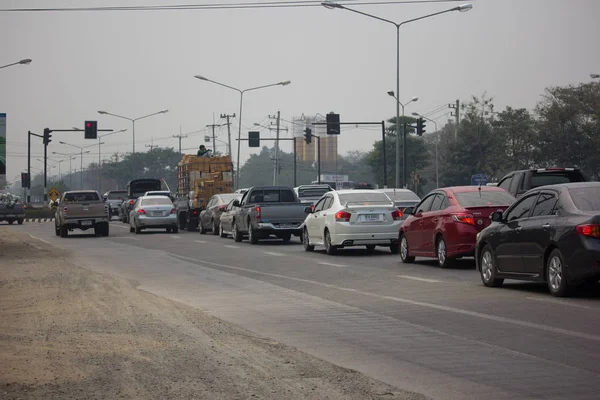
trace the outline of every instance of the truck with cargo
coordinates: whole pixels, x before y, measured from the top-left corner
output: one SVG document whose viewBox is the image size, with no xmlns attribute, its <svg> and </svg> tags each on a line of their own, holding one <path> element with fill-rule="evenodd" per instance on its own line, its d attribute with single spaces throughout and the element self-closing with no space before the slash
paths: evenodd
<svg viewBox="0 0 600 400">
<path fill-rule="evenodd" d="M 15 221 L 19 224 L 23 224 L 25 216 L 24 205 L 21 201 L 20 197 L 13 195 L 9 193 L 0 193 L 0 221 L 5 221 L 12 225 Z"/>
<path fill-rule="evenodd" d="M 147 179 L 138 179 L 130 181 L 127 186 L 127 198 L 122 202 L 119 215 L 119 219 L 124 223 L 129 223 L 129 213 L 132 209 L 137 199 L 149 191 L 160 191 L 162 187 L 161 179 Z"/>
<path fill-rule="evenodd" d="M 198 230 L 200 214 L 206 207 L 211 197 L 217 194 L 233 192 L 233 166 L 230 156 L 202 157 L 194 155 L 184 155 L 178 166 L 178 186 L 176 198 L 176 204 L 179 227 L 191 231 Z"/>
</svg>

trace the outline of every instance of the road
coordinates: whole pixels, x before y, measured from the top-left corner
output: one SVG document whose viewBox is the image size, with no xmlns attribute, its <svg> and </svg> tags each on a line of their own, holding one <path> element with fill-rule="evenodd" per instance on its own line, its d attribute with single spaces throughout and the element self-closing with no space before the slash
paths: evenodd
<svg viewBox="0 0 600 400">
<path fill-rule="evenodd" d="M 363 249 L 343 250 L 336 256 L 327 256 L 322 250 L 307 254 L 296 238 L 287 244 L 276 241 L 252 245 L 195 232 L 130 234 L 127 225 L 113 221 L 108 239 L 75 234 L 64 240 L 54 235 L 53 224 L 26 224 L 15 228 L 30 234 L 33 240 L 42 240 L 72 251 L 80 265 L 98 272 L 114 274 L 136 281 L 143 290 L 196 307 L 256 333 L 293 346 L 305 352 L 344 367 L 354 369 L 397 387 L 439 399 L 597 399 L 600 388 L 600 287 L 591 288 L 574 298 L 558 299 L 551 297 L 543 285 L 510 282 L 498 289 L 484 288 L 471 260 L 462 260 L 454 269 L 440 270 L 434 262 L 417 260 L 415 264 L 403 264 L 385 249 L 369 254 Z"/>
</svg>

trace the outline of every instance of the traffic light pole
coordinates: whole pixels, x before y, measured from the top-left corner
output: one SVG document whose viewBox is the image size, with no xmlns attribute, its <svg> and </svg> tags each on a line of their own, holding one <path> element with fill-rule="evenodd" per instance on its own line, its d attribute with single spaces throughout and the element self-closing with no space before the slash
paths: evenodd
<svg viewBox="0 0 600 400">
<path fill-rule="evenodd" d="M 31 136 L 35 136 L 43 139 L 43 136 L 41 135 L 36 134 L 30 131 L 28 131 L 28 165 L 27 170 L 29 178 L 30 185 L 31 187 Z M 29 186 L 27 193 L 27 204 L 29 207 L 31 200 L 31 189 Z"/>
<path fill-rule="evenodd" d="M 295 137 L 293 138 L 281 138 L 277 139 L 275 138 L 261 139 L 259 140 L 268 141 L 293 141 L 294 151 L 294 163 L 293 167 L 294 173 L 294 187 L 296 187 L 297 181 L 297 156 L 296 143 L 296 139 Z M 249 141 L 249 139 L 238 139 L 240 138 L 236 139 L 238 142 L 245 141 Z M 319 166 L 319 171 L 320 169 L 320 164 Z"/>
<path fill-rule="evenodd" d="M 321 184 L 321 147 L 320 136 L 313 136 L 313 137 L 317 138 L 317 168 L 318 180 L 318 184 Z"/>
<path fill-rule="evenodd" d="M 294 174 L 294 187 L 298 186 L 297 185 L 297 154 L 296 141 L 296 137 L 294 137 L 293 140 L 293 152 L 294 162 L 293 166 Z"/>
</svg>

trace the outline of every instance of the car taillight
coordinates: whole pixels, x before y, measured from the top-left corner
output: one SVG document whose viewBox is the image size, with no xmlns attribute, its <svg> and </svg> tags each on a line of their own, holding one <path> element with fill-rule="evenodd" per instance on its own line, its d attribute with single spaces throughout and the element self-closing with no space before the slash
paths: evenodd
<svg viewBox="0 0 600 400">
<path fill-rule="evenodd" d="M 130 200 L 129 203 L 130 206 L 133 206 L 134 202 L 133 200 Z"/>
<path fill-rule="evenodd" d="M 401 211 L 400 210 L 396 210 L 392 212 L 392 216 L 393 220 L 401 220 L 403 215 Z"/>
<path fill-rule="evenodd" d="M 261 208 L 260 206 L 256 206 L 255 208 L 256 216 L 257 220 L 260 220 L 261 218 Z"/>
<path fill-rule="evenodd" d="M 140 209 L 136 212 L 139 214 L 146 214 L 146 213 L 144 209 Z"/>
<path fill-rule="evenodd" d="M 197 215 L 199 213 L 197 211 L 193 211 L 193 215 Z"/>
<path fill-rule="evenodd" d="M 335 217 L 337 221 L 349 222 L 352 214 L 346 211 L 340 211 L 335 214 Z"/>
<path fill-rule="evenodd" d="M 576 228 L 579 235 L 597 238 L 600 238 L 600 225 L 596 224 L 588 224 L 584 225 L 578 225 Z"/>
<path fill-rule="evenodd" d="M 176 214 L 177 211 L 176 208 L 172 208 L 174 209 L 171 209 L 170 214 Z"/>
<path fill-rule="evenodd" d="M 455 222 L 463 223 L 471 225 L 475 225 L 474 217 L 472 215 L 468 214 L 456 214 L 452 216 Z"/>
</svg>

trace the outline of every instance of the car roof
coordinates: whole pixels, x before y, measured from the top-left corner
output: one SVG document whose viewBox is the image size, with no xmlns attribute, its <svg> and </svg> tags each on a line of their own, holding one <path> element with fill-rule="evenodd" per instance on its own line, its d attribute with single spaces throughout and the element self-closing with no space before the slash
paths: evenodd
<svg viewBox="0 0 600 400">
<path fill-rule="evenodd" d="M 480 190 L 484 191 L 493 192 L 507 192 L 504 189 L 497 186 L 490 186 L 484 185 L 480 186 L 470 185 L 468 186 L 456 186 L 437 189 L 435 190 L 449 190 L 455 193 L 472 192 L 476 192 Z"/>
<path fill-rule="evenodd" d="M 142 196 L 139 198 L 144 199 L 161 199 L 165 198 L 165 196 L 153 195 L 150 195 L 146 196 Z"/>
<path fill-rule="evenodd" d="M 600 182 L 573 182 L 569 183 L 564 183 L 548 185 L 537 187 L 530 190 L 542 190 L 555 189 L 558 187 L 564 188 L 566 189 L 577 188 L 596 187 L 600 187 Z"/>
<path fill-rule="evenodd" d="M 378 193 L 382 193 L 378 190 L 368 189 L 345 189 L 343 190 L 333 191 L 340 195 L 347 194 L 359 194 Z"/>
<path fill-rule="evenodd" d="M 403 188 L 381 188 L 377 189 L 374 189 L 381 192 L 391 192 L 410 193 L 414 193 L 412 190 Z"/>
<path fill-rule="evenodd" d="M 72 191 L 67 191 L 63 193 L 97 193 L 97 191 L 93 190 L 74 190 Z"/>
<path fill-rule="evenodd" d="M 250 189 L 255 190 L 293 190 L 289 187 L 285 186 L 257 186 Z"/>
</svg>

